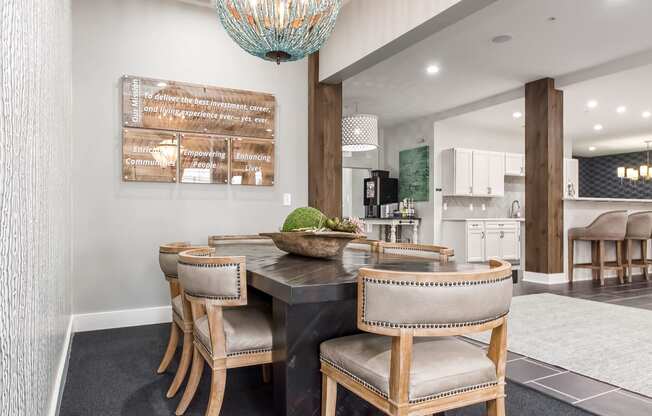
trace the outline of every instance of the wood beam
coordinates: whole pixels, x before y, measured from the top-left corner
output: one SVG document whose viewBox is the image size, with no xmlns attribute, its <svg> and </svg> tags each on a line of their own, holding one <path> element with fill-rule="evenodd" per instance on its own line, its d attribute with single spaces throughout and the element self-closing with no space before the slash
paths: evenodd
<svg viewBox="0 0 652 416">
<path fill-rule="evenodd" d="M 554 79 L 547 78 L 525 84 L 525 155 L 526 175 L 525 179 L 526 257 L 526 271 L 547 274 L 563 273 L 563 95 L 562 91 L 555 89 Z"/>
<path fill-rule="evenodd" d="M 309 205 L 320 210 L 329 217 L 341 217 L 342 213 L 342 132 L 341 128 L 342 112 L 342 84 L 325 84 L 319 82 L 319 52 L 309 56 L 309 106 L 308 169 L 309 192 L 308 197 Z"/>
</svg>

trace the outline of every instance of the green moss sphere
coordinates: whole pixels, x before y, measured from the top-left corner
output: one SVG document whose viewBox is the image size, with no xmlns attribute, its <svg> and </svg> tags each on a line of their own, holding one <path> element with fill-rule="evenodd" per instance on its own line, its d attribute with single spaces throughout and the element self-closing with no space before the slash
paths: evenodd
<svg viewBox="0 0 652 416">
<path fill-rule="evenodd" d="M 305 228 L 319 228 L 324 227 L 325 222 L 327 219 L 325 215 L 317 209 L 310 207 L 302 207 L 296 209 L 288 215 L 283 225 L 282 230 L 284 232 L 292 231 Z"/>
</svg>

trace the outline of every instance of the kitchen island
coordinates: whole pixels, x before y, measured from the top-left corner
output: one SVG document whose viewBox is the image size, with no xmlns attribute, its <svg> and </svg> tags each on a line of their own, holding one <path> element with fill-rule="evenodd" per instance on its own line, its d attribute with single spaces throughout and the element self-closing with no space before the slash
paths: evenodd
<svg viewBox="0 0 652 416">
<path fill-rule="evenodd" d="M 401 256 L 394 254 L 384 254 L 347 248 L 341 256 L 333 259 L 316 259 L 286 254 L 271 244 L 263 242 L 255 244 L 224 244 L 217 246 L 217 254 L 246 256 L 248 285 L 272 297 L 273 331 L 273 379 L 275 415 L 320 415 L 321 391 L 321 380 L 319 356 L 319 345 L 327 339 L 358 333 L 356 321 L 357 271 L 363 267 L 420 272 L 448 272 L 472 270 L 485 270 L 489 266 L 461 264 L 453 262 L 442 264 L 430 258 Z M 382 414 L 344 392 L 339 403 L 346 408 L 339 413 L 352 416 Z"/>
</svg>

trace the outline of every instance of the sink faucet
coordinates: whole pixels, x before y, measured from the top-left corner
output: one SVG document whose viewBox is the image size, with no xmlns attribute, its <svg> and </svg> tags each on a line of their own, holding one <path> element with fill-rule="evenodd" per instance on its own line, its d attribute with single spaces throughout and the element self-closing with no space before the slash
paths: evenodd
<svg viewBox="0 0 652 416">
<path fill-rule="evenodd" d="M 520 203 L 518 200 L 514 200 L 511 205 L 510 212 L 510 217 L 513 218 L 520 218 L 521 214 L 520 210 L 521 208 Z"/>
</svg>

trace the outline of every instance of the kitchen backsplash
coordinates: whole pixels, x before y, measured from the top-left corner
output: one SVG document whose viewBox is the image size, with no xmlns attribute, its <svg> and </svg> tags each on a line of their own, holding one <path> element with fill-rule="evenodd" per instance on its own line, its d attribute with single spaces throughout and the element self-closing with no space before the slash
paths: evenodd
<svg viewBox="0 0 652 416">
<path fill-rule="evenodd" d="M 509 217 L 511 204 L 514 200 L 518 200 L 521 207 L 521 216 L 524 216 L 525 210 L 525 181 L 523 177 L 505 177 L 505 193 L 503 197 L 493 198 L 467 197 L 453 196 L 443 197 L 443 202 L 446 208 L 442 212 L 442 218 L 505 218 Z M 485 204 L 485 210 L 482 210 L 482 204 Z M 473 210 L 470 209 L 470 205 L 473 205 Z"/>
</svg>

